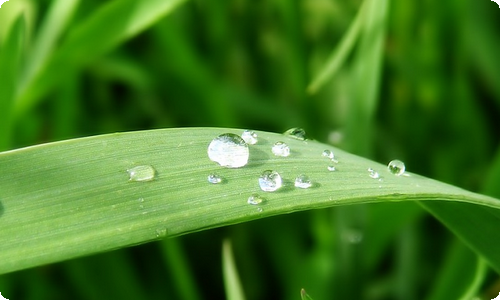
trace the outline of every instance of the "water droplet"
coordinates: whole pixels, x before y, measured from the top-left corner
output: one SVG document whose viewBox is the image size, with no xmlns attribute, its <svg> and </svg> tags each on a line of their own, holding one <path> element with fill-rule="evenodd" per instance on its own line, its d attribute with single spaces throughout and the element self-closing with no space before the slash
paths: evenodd
<svg viewBox="0 0 500 300">
<path fill-rule="evenodd" d="M 358 244 L 362 242 L 363 238 L 363 233 L 359 230 L 351 228 L 352 229 L 346 229 L 342 234 L 344 239 L 349 243 L 354 244 Z"/>
<path fill-rule="evenodd" d="M 248 146 L 243 139 L 239 136 L 235 134 L 230 133 L 226 133 L 220 135 L 211 141 L 209 145 L 207 150 L 209 158 L 213 161 L 224 167 L 233 168 L 237 168 L 245 166 L 247 164 L 249 157 L 249 150 Z"/>
<path fill-rule="evenodd" d="M 253 131 L 248 130 L 244 130 L 241 136 L 244 141 L 248 144 L 254 145 L 255 144 L 258 142 L 258 138 L 257 134 Z"/>
<path fill-rule="evenodd" d="M 380 177 L 379 173 L 374 170 L 375 169 L 369 168 L 367 170 L 368 172 L 370 177 L 375 179 L 379 179 Z"/>
<path fill-rule="evenodd" d="M 294 185 L 299 188 L 306 189 L 312 186 L 312 182 L 311 181 L 307 175 L 302 174 L 296 177 Z"/>
<path fill-rule="evenodd" d="M 405 171 L 405 165 L 402 161 L 398 160 L 392 160 L 388 165 L 388 170 L 393 174 L 397 176 L 403 175 Z"/>
<path fill-rule="evenodd" d="M 137 182 L 145 181 L 149 181 L 153 180 L 156 174 L 155 170 L 152 166 L 148 165 L 140 165 L 127 170 L 127 171 L 129 175 L 129 180 L 132 181 L 139 181 Z"/>
<path fill-rule="evenodd" d="M 155 232 L 156 234 L 156 238 L 162 238 L 166 236 L 167 234 L 167 229 L 165 228 L 158 228 L 158 230 L 157 228 Z"/>
<path fill-rule="evenodd" d="M 330 159 L 334 159 L 334 153 L 332 151 L 328 150 L 324 150 L 322 153 L 322 156 Z"/>
<path fill-rule="evenodd" d="M 222 177 L 217 174 L 213 173 L 211 173 L 210 175 L 209 173 L 207 180 L 208 178 L 208 182 L 213 184 L 217 184 L 222 182 Z"/>
<path fill-rule="evenodd" d="M 294 138 L 303 141 L 308 139 L 307 135 L 304 129 L 300 128 L 292 128 L 284 132 L 284 135 L 286 135 Z"/>
<path fill-rule="evenodd" d="M 258 207 L 257 210 L 257 212 L 261 212 L 264 210 L 260 207 Z"/>
<path fill-rule="evenodd" d="M 270 170 L 267 170 L 263 172 L 259 178 L 259 182 L 260 188 L 264 191 L 268 192 L 272 192 L 278 190 L 282 185 L 282 179 L 278 172 Z"/>
<path fill-rule="evenodd" d="M 264 198 L 259 195 L 254 193 L 248 198 L 247 203 L 253 205 L 257 205 L 261 204 L 264 200 Z"/>
<path fill-rule="evenodd" d="M 337 170 L 335 166 L 331 165 L 330 164 L 327 168 L 329 172 L 330 170 L 332 172 Z"/>
<path fill-rule="evenodd" d="M 276 142 L 272 148 L 272 150 L 273 154 L 277 156 L 286 157 L 290 155 L 290 148 L 286 143 L 279 141 L 277 142 Z"/>
</svg>

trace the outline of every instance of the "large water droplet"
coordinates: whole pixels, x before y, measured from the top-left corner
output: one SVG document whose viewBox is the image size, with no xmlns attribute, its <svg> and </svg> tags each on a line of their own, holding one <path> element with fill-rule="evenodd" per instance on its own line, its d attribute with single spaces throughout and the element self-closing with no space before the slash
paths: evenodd
<svg viewBox="0 0 500 300">
<path fill-rule="evenodd" d="M 152 166 L 148 165 L 140 165 L 127 170 L 127 171 L 129 175 L 129 180 L 132 181 L 139 181 L 137 182 L 146 181 L 150 181 L 154 179 L 156 174 L 155 170 Z"/>
<path fill-rule="evenodd" d="M 253 205 L 258 205 L 264 202 L 264 198 L 262 197 L 258 194 L 254 193 L 248 198 L 247 203 Z"/>
<path fill-rule="evenodd" d="M 215 162 L 219 163 L 221 166 L 231 168 L 237 168 L 245 166 L 247 164 L 249 157 L 249 150 L 248 146 L 243 139 L 239 136 L 235 134 L 230 133 L 226 133 L 220 135 L 211 141 L 211 143 L 209 144 L 207 152 L 210 159 Z"/>
<path fill-rule="evenodd" d="M 367 170 L 368 172 L 370 177 L 375 179 L 379 179 L 380 177 L 379 173 L 374 170 L 375 169 L 369 168 Z"/>
<path fill-rule="evenodd" d="M 284 135 L 286 135 L 294 138 L 303 141 L 308 139 L 307 135 L 304 129 L 300 128 L 292 128 L 284 132 Z"/>
<path fill-rule="evenodd" d="M 388 170 L 393 174 L 397 176 L 404 174 L 405 170 L 405 165 L 402 161 L 398 160 L 393 160 L 389 162 L 388 166 Z"/>
<path fill-rule="evenodd" d="M 213 173 L 209 174 L 207 179 L 209 183 L 216 184 L 221 183 L 222 181 L 222 177 L 217 174 Z"/>
<path fill-rule="evenodd" d="M 282 179 L 279 173 L 275 171 L 269 170 L 267 170 L 263 172 L 259 178 L 259 182 L 260 188 L 264 191 L 268 192 L 272 192 L 278 190 L 282 185 Z"/>
<path fill-rule="evenodd" d="M 297 176 L 294 183 L 295 187 L 306 189 L 312 186 L 312 182 L 311 181 L 307 175 L 302 174 L 298 176 Z"/>
<path fill-rule="evenodd" d="M 255 144 L 258 142 L 258 138 L 257 134 L 253 131 L 248 130 L 244 130 L 241 136 L 244 141 L 248 144 L 254 145 Z"/>
<path fill-rule="evenodd" d="M 279 141 L 273 145 L 272 150 L 273 154 L 277 156 L 286 157 L 290 155 L 290 148 L 286 143 Z"/>
</svg>

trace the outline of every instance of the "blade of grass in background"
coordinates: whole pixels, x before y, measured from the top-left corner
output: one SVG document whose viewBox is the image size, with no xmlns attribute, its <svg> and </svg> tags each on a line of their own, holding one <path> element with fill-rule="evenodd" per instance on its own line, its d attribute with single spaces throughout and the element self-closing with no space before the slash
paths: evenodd
<svg viewBox="0 0 500 300">
<path fill-rule="evenodd" d="M 180 298 L 185 299 L 194 299 L 192 300 L 202 299 L 195 284 L 195 280 L 193 279 L 185 252 L 178 240 L 174 239 L 170 239 L 161 241 L 161 249 L 164 259 L 166 268 L 172 273 L 172 277 L 174 280 L 174 285 L 179 292 Z"/>
<path fill-rule="evenodd" d="M 363 27 L 363 22 L 366 21 L 367 7 L 372 0 L 365 0 L 360 7 L 354 19 L 351 23 L 348 29 L 337 46 L 327 60 L 323 69 L 317 74 L 316 74 L 307 87 L 307 92 L 311 95 L 315 93 L 332 78 L 343 65 L 347 57 L 353 48 L 360 34 Z"/>
<path fill-rule="evenodd" d="M 242 169 L 229 169 L 221 168 L 208 159 L 206 152 L 208 144 L 213 137 L 225 132 L 241 133 L 241 129 L 207 129 L 157 130 L 114 134 L 71 140 L 5 152 L 0 155 L 0 167 L 6 176 L 0 177 L 0 219 L 3 225 L 0 234 L 0 272 L 3 273 L 153 240 L 290 212 L 347 204 L 421 200 L 445 200 L 451 203 L 437 202 L 446 210 L 447 205 L 475 206 L 469 203 L 485 206 L 475 208 L 493 210 L 500 207 L 499 200 L 470 192 L 412 174 L 408 176 L 395 176 L 387 171 L 385 166 L 314 141 L 302 141 L 278 134 L 258 132 L 260 143 L 252 146 L 250 163 Z M 276 169 L 284 178 L 285 186 L 279 192 L 265 193 L 259 190 L 257 179 L 264 169 Z M 488 241 L 488 249 L 482 252 L 493 266 L 500 265 L 500 256 L 488 240 L 477 232 L 499 221 L 491 219 L 488 225 L 468 226 L 470 233 L 475 232 L 480 248 Z M 156 171 L 155 181 L 147 182 L 130 182 L 126 170 L 141 165 L 152 165 Z M 275 157 L 270 150 L 270 145 L 279 140 L 288 143 L 293 153 L 289 158 Z M 325 148 L 334 150 L 339 160 L 339 171 L 331 172 L 327 170 L 328 160 L 320 155 Z M 293 180 L 302 172 L 313 179 L 314 186 L 305 190 L 293 188 Z M 266 199 L 260 213 L 255 206 L 247 204 L 247 198 L 253 193 L 261 193 Z M 217 172 L 227 180 L 226 184 L 210 185 L 206 178 L 210 172 Z M 373 168 L 382 174 L 382 182 L 370 177 L 366 168 Z"/>
<path fill-rule="evenodd" d="M 350 116 L 346 125 L 346 149 L 355 153 L 368 156 L 371 152 L 373 131 L 373 120 L 377 106 L 377 102 L 379 98 L 380 84 L 382 76 L 383 50 L 385 38 L 385 27 L 389 2 L 388 0 L 369 0 L 367 6 L 366 20 L 364 23 L 360 44 L 353 61 L 351 72 L 351 79 L 349 83 L 351 90 L 351 98 L 349 102 L 348 112 Z"/>
<path fill-rule="evenodd" d="M 472 299 L 478 294 L 481 284 L 484 280 L 487 270 L 486 263 L 468 248 L 464 246 L 461 242 L 455 241 L 447 252 L 445 259 L 436 283 L 430 293 L 426 298 L 428 300 L 436 300 L 459 299 L 463 300 Z"/>
<path fill-rule="evenodd" d="M 9 148 L 11 141 L 11 135 L 13 134 L 13 130 L 11 122 L 12 117 L 11 112 L 12 111 L 14 98 L 18 84 L 19 71 L 25 49 L 25 39 L 26 35 L 24 14 L 21 14 L 14 22 L 10 28 L 10 31 L 1 45 L 0 43 L 0 72 L 1 76 L 0 85 L 0 150 L 5 150 Z"/>
<path fill-rule="evenodd" d="M 66 72 L 82 68 L 86 64 L 108 52 L 153 24 L 167 14 L 171 12 L 186 0 L 171 0 L 167 1 L 161 0 L 145 1 L 121 0 L 103 4 L 100 10 L 90 16 L 87 20 L 70 31 L 60 48 L 56 50 L 52 58 L 45 68 L 31 82 L 27 82 L 25 88 L 21 91 L 16 101 L 14 109 L 14 117 L 17 118 L 30 109 L 63 78 Z M 50 76 L 46 76 L 43 72 L 50 72 Z"/>
<path fill-rule="evenodd" d="M 228 240 L 224 240 L 222 247 L 222 253 L 223 271 L 224 283 L 226 292 L 226 296 L 228 300 L 244 300 L 245 298 L 241 282 L 239 278 L 237 269 L 232 249 L 231 242 Z"/>
<path fill-rule="evenodd" d="M 30 52 L 26 63 L 25 70 L 20 80 L 19 91 L 24 91 L 31 82 L 47 63 L 55 47 L 57 42 L 67 25 L 71 20 L 80 0 L 57 0 L 52 2 L 48 12 L 44 19 L 39 31 L 38 31 L 33 43 L 30 48 Z"/>
</svg>

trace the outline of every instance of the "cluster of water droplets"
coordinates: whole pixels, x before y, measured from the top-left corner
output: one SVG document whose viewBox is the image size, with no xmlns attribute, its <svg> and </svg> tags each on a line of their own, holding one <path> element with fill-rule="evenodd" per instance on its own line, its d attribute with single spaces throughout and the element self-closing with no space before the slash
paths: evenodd
<svg viewBox="0 0 500 300">
<path fill-rule="evenodd" d="M 225 133 L 218 136 L 211 141 L 208 147 L 207 153 L 209 158 L 223 167 L 230 168 L 241 168 L 248 164 L 250 153 L 250 149 L 249 145 L 254 145 L 258 143 L 258 134 L 253 131 L 245 130 L 240 136 L 232 133 Z M 275 192 L 284 186 L 284 181 L 281 175 L 275 170 L 264 170 L 258 178 L 258 183 L 261 190 L 265 192 Z M 289 157 L 292 152 L 290 146 L 286 143 L 282 141 L 276 141 L 271 147 L 271 153 L 278 157 Z M 337 165 L 339 162 L 332 150 L 326 149 L 320 155 L 329 161 L 325 168 L 330 172 L 337 171 Z M 296 188 L 303 189 L 307 189 L 313 186 L 311 179 L 305 174 L 300 174 L 295 179 L 293 184 Z M 405 166 L 403 162 L 399 160 L 393 160 L 388 165 L 389 172 L 397 176 L 402 176 L 405 172 Z M 293 128 L 286 131 L 284 135 L 298 140 L 305 141 L 309 140 L 304 129 L 297 128 Z M 247 204 L 258 206 L 265 202 L 266 199 L 255 193 L 248 197 Z M 208 182 L 212 184 L 219 184 L 226 179 L 215 173 L 210 173 L 207 178 Z M 367 168 L 368 176 L 381 182 L 382 178 L 379 172 L 372 168 Z M 259 206 L 258 211 L 263 211 Z"/>
<path fill-rule="evenodd" d="M 327 149 L 322 152 L 322 157 L 324 157 L 328 159 L 329 163 L 327 166 L 327 170 L 331 172 L 337 171 L 337 169 L 335 165 L 338 164 L 338 161 L 334 154 L 331 150 L 330 150 Z"/>
</svg>

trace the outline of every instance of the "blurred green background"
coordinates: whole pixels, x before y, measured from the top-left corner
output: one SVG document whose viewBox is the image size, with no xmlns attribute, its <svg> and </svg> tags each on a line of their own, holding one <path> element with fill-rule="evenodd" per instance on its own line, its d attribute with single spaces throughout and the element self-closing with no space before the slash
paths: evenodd
<svg viewBox="0 0 500 300">
<path fill-rule="evenodd" d="M 492 1 L 432 1 L 344 0 L 275 0 L 183 1 L 9 0 L 0 9 L 0 149 L 6 150 L 52 141 L 113 132 L 173 127 L 232 127 L 282 132 L 291 127 L 302 127 L 315 139 L 383 163 L 395 158 L 403 160 L 410 171 L 475 191 L 500 197 L 500 71 L 499 6 Z M 475 275 L 477 257 L 419 205 L 403 203 L 345 207 L 286 215 L 213 230 L 0 276 L 0 293 L 10 299 L 225 299 L 221 265 L 221 246 L 223 238 L 230 238 L 247 299 L 300 299 L 301 287 L 314 299 L 458 299 L 461 290 L 479 277 Z M 498 276 L 489 270 L 480 284 L 482 299 L 491 299 L 500 293 Z M 361 24 L 342 55 L 337 50 L 358 16 Z M 313 93 L 307 88 L 322 71 L 329 75 Z M 337 58 L 341 63 L 333 72 L 328 72 L 328 64 Z"/>
</svg>

